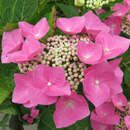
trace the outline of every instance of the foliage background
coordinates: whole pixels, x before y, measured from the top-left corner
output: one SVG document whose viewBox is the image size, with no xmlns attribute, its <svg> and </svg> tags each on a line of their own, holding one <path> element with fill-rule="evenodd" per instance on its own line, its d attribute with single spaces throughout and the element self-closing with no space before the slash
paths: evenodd
<svg viewBox="0 0 130 130">
<path fill-rule="evenodd" d="M 0 0 L 0 42 L 2 38 L 2 33 L 5 31 L 9 31 L 18 27 L 17 21 L 26 21 L 32 23 L 30 24 L 34 24 L 38 21 L 43 17 L 47 17 L 50 26 L 50 30 L 47 35 L 43 40 L 44 40 L 48 37 L 54 34 L 64 34 L 59 30 L 57 29 L 55 25 L 55 21 L 57 17 L 70 17 L 75 16 L 82 15 L 88 11 L 90 9 L 83 7 L 78 7 L 74 6 L 74 0 Z M 11 101 L 11 97 L 14 86 L 13 75 L 14 73 L 18 73 L 19 71 L 17 64 L 4 64 L 0 63 L 0 112 L 4 113 L 5 115 L 2 121 L 0 121 L 0 127 L 5 128 L 8 121 L 10 119 L 10 125 L 11 130 L 22 130 L 22 125 L 27 123 L 21 120 L 21 116 L 26 113 L 30 111 L 21 105 L 13 104 Z M 53 121 L 53 117 L 54 105 L 50 105 L 52 106 L 37 106 L 40 110 L 40 115 L 35 121 L 38 125 L 37 129 L 40 130 L 56 130 L 56 128 Z M 123 86 L 124 92 L 130 102 L 130 48 L 125 54 L 121 56 L 123 58 L 122 62 L 120 66 L 121 68 L 124 72 L 124 80 L 122 84 Z M 91 130 L 90 122 L 89 117 L 81 121 L 79 121 L 74 125 L 70 127 L 61 129 L 58 130 Z M 121 0 L 116 0 L 116 1 L 107 5 L 107 6 L 103 7 L 107 12 L 98 16 L 102 19 L 101 20 L 105 19 L 110 15 L 113 13 L 110 9 L 115 3 L 119 3 L 124 2 Z M 80 84 L 80 88 L 79 93 L 83 94 L 82 91 L 82 87 Z M 121 35 L 125 37 L 130 38 L 130 37 L 125 35 L 126 34 L 121 33 Z M 92 111 L 93 107 L 93 106 L 89 103 L 90 108 Z M 1 42 L 0 44 L 0 53 L 1 51 Z M 79 11 L 80 8 L 80 13 Z"/>
</svg>

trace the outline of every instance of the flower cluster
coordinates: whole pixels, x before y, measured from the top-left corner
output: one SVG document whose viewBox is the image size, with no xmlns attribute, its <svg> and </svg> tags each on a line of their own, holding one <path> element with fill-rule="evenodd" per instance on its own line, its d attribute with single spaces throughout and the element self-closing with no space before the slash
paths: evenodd
<svg viewBox="0 0 130 130">
<path fill-rule="evenodd" d="M 91 11 L 90 11 L 82 16 L 77 16 L 70 18 L 58 18 L 56 22 L 57 27 L 65 33 L 72 36 L 57 36 L 49 37 L 44 44 L 43 44 L 38 41 L 45 36 L 49 29 L 48 23 L 45 18 L 41 19 L 36 25 L 32 25 L 26 22 L 19 22 L 19 29 L 9 32 L 4 33 L 2 41 L 2 63 L 8 63 L 13 62 L 19 64 L 20 71 L 25 73 L 18 74 L 14 74 L 15 86 L 13 93 L 12 100 L 15 103 L 22 104 L 26 107 L 31 109 L 31 116 L 24 115 L 23 119 L 28 121 L 26 122 L 32 123 L 34 118 L 38 116 L 39 112 L 34 108 L 38 105 L 47 105 L 56 104 L 56 109 L 53 116 L 56 128 L 60 128 L 69 126 L 90 115 L 89 105 L 83 95 L 78 95 L 76 91 L 80 82 L 83 84 L 83 91 L 85 96 L 95 107 L 91 114 L 91 123 L 94 130 L 111 129 L 118 127 L 120 124 L 120 111 L 127 112 L 123 106 L 128 106 L 127 100 L 123 94 L 123 90 L 121 85 L 123 78 L 123 73 L 119 66 L 121 59 L 109 61 L 106 60 L 112 59 L 126 52 L 130 44 L 130 40 L 115 34 L 111 33 L 111 29 L 104 23 Z M 120 128 L 130 128 L 130 115 L 129 112 L 122 118 L 126 125 Z M 116 107 L 117 111 L 114 111 Z"/>
</svg>

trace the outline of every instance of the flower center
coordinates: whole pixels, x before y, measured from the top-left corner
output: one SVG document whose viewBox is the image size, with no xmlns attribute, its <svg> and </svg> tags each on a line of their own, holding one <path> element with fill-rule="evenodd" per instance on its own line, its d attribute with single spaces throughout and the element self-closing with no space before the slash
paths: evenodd
<svg viewBox="0 0 130 130">
<path fill-rule="evenodd" d="M 105 52 L 107 53 L 111 50 L 109 48 L 105 48 Z"/>
<path fill-rule="evenodd" d="M 90 57 L 91 56 L 87 55 L 83 57 L 85 57 L 85 59 L 89 59 Z"/>
<path fill-rule="evenodd" d="M 70 107 L 74 104 L 70 101 L 67 101 L 66 104 L 69 108 Z"/>
<path fill-rule="evenodd" d="M 50 82 L 49 81 L 47 85 L 50 86 L 53 84 Z"/>
<path fill-rule="evenodd" d="M 34 36 L 37 38 L 40 38 L 40 33 L 38 33 Z"/>
<path fill-rule="evenodd" d="M 100 81 L 99 83 L 99 80 L 95 80 L 95 84 L 98 85 L 99 85 Z"/>
</svg>

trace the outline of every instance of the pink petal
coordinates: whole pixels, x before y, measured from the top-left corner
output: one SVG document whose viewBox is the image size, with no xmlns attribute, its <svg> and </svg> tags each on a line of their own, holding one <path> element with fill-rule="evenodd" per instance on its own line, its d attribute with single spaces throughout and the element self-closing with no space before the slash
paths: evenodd
<svg viewBox="0 0 130 130">
<path fill-rule="evenodd" d="M 97 8 L 96 13 L 99 14 L 105 13 L 105 10 L 103 9 L 98 9 Z"/>
<path fill-rule="evenodd" d="M 56 104 L 56 109 L 54 113 L 54 121 L 56 125 L 56 128 L 61 128 L 69 126 L 75 123 L 79 120 L 81 120 L 89 115 L 90 113 L 87 102 L 86 101 L 83 96 L 79 95 L 77 95 L 77 94 L 73 92 L 71 96 L 64 96 L 60 98 Z"/>
<path fill-rule="evenodd" d="M 110 33 L 105 32 L 101 32 L 97 35 L 96 39 L 96 43 L 99 44 L 101 44 L 103 46 L 104 56 L 103 56 L 105 61 L 105 59 L 110 59 L 120 55 L 124 53 L 128 49 L 130 44 L 130 40 L 126 38 L 115 35 L 110 34 Z"/>
<path fill-rule="evenodd" d="M 110 17 L 106 20 L 104 20 L 104 23 L 110 27 L 110 33 L 118 35 L 120 34 L 121 29 L 120 25 L 121 27 L 122 19 L 119 17 L 114 17 L 112 16 Z"/>
<path fill-rule="evenodd" d="M 34 73 L 35 71 L 36 75 L 35 73 L 35 78 L 39 80 L 41 82 L 37 83 L 39 84 L 39 88 L 41 86 L 43 90 L 46 94 L 46 95 L 51 96 L 58 96 L 69 95 L 71 94 L 70 85 L 67 83 L 65 75 L 64 69 L 59 67 L 52 67 L 40 65 L 36 66 Z M 43 76 L 42 78 L 41 76 L 42 74 Z M 40 72 L 40 75 L 39 74 Z"/>
<path fill-rule="evenodd" d="M 28 37 L 24 43 L 22 49 L 13 53 L 8 54 L 8 58 L 10 62 L 19 63 L 25 62 L 31 60 L 35 59 L 34 58 L 34 56 L 38 55 L 41 51 L 44 51 L 42 50 L 46 47 L 40 43 L 40 42 L 35 39 L 32 38 L 34 37 Z"/>
<path fill-rule="evenodd" d="M 34 25 L 32 25 L 26 22 L 18 22 L 19 27 L 21 32 L 24 37 L 29 37 L 27 36 L 33 35 L 32 32 Z"/>
<path fill-rule="evenodd" d="M 36 118 L 39 114 L 39 110 L 34 108 L 32 108 L 31 111 L 31 116 L 32 118 Z"/>
<path fill-rule="evenodd" d="M 84 42 L 79 41 L 78 44 L 78 48 L 77 49 L 78 53 L 78 57 L 79 57 L 81 61 L 87 64 L 94 64 L 98 63 L 99 59 L 100 60 L 102 56 L 102 46 L 98 44 L 99 45 L 90 43 L 89 44 Z"/>
<path fill-rule="evenodd" d="M 119 109 L 123 111 L 125 111 L 125 108 L 124 110 L 123 106 L 127 106 L 127 98 L 123 95 L 125 94 L 119 93 L 121 94 L 118 94 L 112 97 L 112 101 L 114 105 L 115 106 Z"/>
<path fill-rule="evenodd" d="M 88 33 L 92 34 L 94 37 L 100 32 L 102 31 L 109 32 L 109 27 L 102 22 L 101 21 L 98 16 L 96 16 L 92 11 L 88 11 L 90 12 L 87 12 L 84 16 L 86 20 L 85 23 L 85 27 Z"/>
<path fill-rule="evenodd" d="M 28 118 L 28 114 L 25 114 L 23 117 L 24 120 L 28 120 L 29 116 Z"/>
<path fill-rule="evenodd" d="M 116 115 L 118 114 L 114 112 L 114 107 L 112 103 L 105 103 L 95 109 L 92 113 L 91 116 L 91 120 L 93 120 L 100 123 L 108 125 L 118 125 L 118 124 L 120 120 L 120 116 L 118 115 Z"/>
<path fill-rule="evenodd" d="M 45 36 L 49 30 L 49 28 L 50 28 L 46 19 L 47 18 L 42 18 L 33 28 L 33 34 L 35 37 L 35 38 L 39 40 Z"/>
<path fill-rule="evenodd" d="M 75 17 L 69 18 L 58 18 L 56 22 L 57 27 L 63 31 L 64 33 L 71 34 L 75 34 L 79 33 L 83 30 L 84 26 L 84 21 L 85 21 L 84 17 L 76 16 Z"/>
<path fill-rule="evenodd" d="M 113 126 L 112 125 L 108 125 L 96 122 L 97 121 L 91 120 L 91 123 L 93 130 L 113 130 Z"/>
<path fill-rule="evenodd" d="M 30 124 L 32 124 L 34 122 L 33 118 L 28 118 L 27 122 Z"/>
<path fill-rule="evenodd" d="M 7 57 L 8 54 L 16 51 L 20 48 L 21 48 L 22 45 L 24 40 L 19 30 L 20 29 L 17 29 L 9 32 L 5 32 L 3 33 L 2 42 L 2 54 L 1 59 L 2 63 L 9 63 L 8 56 Z"/>
<path fill-rule="evenodd" d="M 125 119 L 125 123 L 128 129 L 129 130 L 130 130 L 130 116 L 126 116 Z"/>
</svg>

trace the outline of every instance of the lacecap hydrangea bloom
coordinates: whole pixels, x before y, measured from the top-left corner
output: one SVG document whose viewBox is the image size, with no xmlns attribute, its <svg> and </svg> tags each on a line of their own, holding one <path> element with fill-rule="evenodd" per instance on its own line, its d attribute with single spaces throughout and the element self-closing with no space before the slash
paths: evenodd
<svg viewBox="0 0 130 130">
<path fill-rule="evenodd" d="M 78 94 L 77 92 L 79 84 L 83 83 L 83 91 L 86 98 L 96 107 L 91 114 L 91 121 L 93 129 L 97 130 L 108 129 L 112 129 L 120 124 L 120 120 L 121 116 L 118 111 L 127 112 L 122 106 L 126 106 L 128 107 L 126 99 L 122 93 L 123 91 L 121 84 L 123 79 L 123 73 L 119 66 L 121 59 L 111 60 L 113 61 L 106 61 L 121 55 L 129 49 L 130 40 L 126 38 L 111 33 L 111 29 L 104 23 L 91 11 L 90 11 L 82 16 L 77 16 L 70 18 L 58 18 L 56 22 L 57 27 L 70 36 L 60 35 L 61 36 L 56 35 L 48 38 L 44 44 L 38 41 L 43 38 L 49 30 L 49 27 L 46 18 L 41 19 L 36 25 L 32 25 L 26 22 L 19 22 L 19 29 L 4 33 L 2 41 L 2 63 L 8 63 L 13 62 L 18 64 L 22 74 L 14 74 L 15 86 L 13 93 L 12 100 L 14 103 L 21 104 L 30 109 L 30 115 L 24 114 L 22 118 L 29 123 L 33 123 L 33 120 L 39 115 L 39 111 L 36 109 L 37 105 L 47 105 L 56 104 L 56 109 L 53 116 L 56 128 L 61 128 L 69 126 L 89 116 L 90 112 L 88 104 L 84 96 Z M 127 114 L 122 122 L 126 123 L 125 127 L 129 127 L 129 114 Z M 117 111 L 114 111 L 116 107 Z"/>
</svg>

